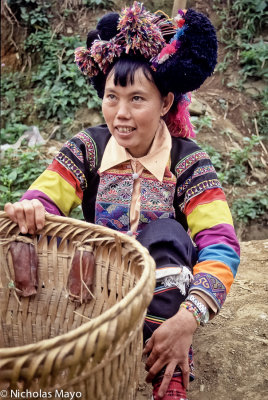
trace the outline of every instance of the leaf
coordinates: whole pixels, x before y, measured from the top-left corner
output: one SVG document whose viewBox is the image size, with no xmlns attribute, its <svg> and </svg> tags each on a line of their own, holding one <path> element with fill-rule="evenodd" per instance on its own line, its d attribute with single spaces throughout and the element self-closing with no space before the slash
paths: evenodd
<svg viewBox="0 0 268 400">
<path fill-rule="evenodd" d="M 84 103 L 87 99 L 86 97 L 79 97 L 78 100 L 79 105 L 80 104 Z"/>
<path fill-rule="evenodd" d="M 83 77 L 76 79 L 76 81 L 75 82 L 78 87 L 83 87 L 81 86 L 85 85 L 85 81 Z"/>
<path fill-rule="evenodd" d="M 74 50 L 72 49 L 70 49 L 66 51 L 66 56 L 69 57 L 69 56 L 74 54 Z"/>
<path fill-rule="evenodd" d="M 264 1 L 260 2 L 259 4 L 257 4 L 256 8 L 256 12 L 260 12 L 264 10 L 265 10 L 266 6 L 266 1 Z"/>
<path fill-rule="evenodd" d="M 12 180 L 10 181 L 15 181 L 17 177 L 17 172 L 18 171 L 14 170 L 8 175 L 8 179 Z"/>
<path fill-rule="evenodd" d="M 0 186 L 0 192 L 9 192 L 10 191 L 8 187 L 1 185 Z"/>
<path fill-rule="evenodd" d="M 12 192 L 12 197 L 15 198 L 20 198 L 25 191 L 24 189 L 20 189 L 22 190 L 18 190 L 14 192 Z"/>
</svg>

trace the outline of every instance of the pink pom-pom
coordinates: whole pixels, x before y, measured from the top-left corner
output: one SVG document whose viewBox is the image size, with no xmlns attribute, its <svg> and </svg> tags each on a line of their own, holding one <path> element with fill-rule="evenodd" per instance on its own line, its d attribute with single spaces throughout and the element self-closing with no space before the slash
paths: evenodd
<svg viewBox="0 0 268 400">
<path fill-rule="evenodd" d="M 188 108 L 191 101 L 191 94 L 187 93 L 178 104 L 177 109 L 175 113 L 169 113 L 167 123 L 169 129 L 172 136 L 176 137 L 195 138 L 195 133 L 193 129 L 193 126 L 190 120 L 190 116 Z"/>
<path fill-rule="evenodd" d="M 178 27 L 179 28 L 180 28 L 184 25 L 185 21 L 185 12 L 184 14 L 183 10 L 178 10 L 178 14 L 174 19 L 174 21 Z"/>
<path fill-rule="evenodd" d="M 93 76 L 97 74 L 98 72 L 98 68 L 91 56 L 90 50 L 89 50 L 84 47 L 79 47 L 74 51 L 75 57 L 75 61 L 78 67 L 84 75 Z"/>
<path fill-rule="evenodd" d="M 170 56 L 176 52 L 176 42 L 174 41 L 171 43 L 166 45 L 161 51 L 157 59 L 158 64 L 161 64 L 167 60 Z"/>
</svg>

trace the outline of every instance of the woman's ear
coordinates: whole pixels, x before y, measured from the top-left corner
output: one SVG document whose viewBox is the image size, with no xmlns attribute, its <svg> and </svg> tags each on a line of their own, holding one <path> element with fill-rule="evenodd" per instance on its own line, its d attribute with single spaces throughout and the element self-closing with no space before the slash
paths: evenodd
<svg viewBox="0 0 268 400">
<path fill-rule="evenodd" d="M 161 115 L 162 117 L 167 114 L 167 113 L 170 109 L 173 103 L 174 99 L 174 94 L 171 92 L 170 92 L 165 96 L 163 97 L 162 110 Z"/>
</svg>

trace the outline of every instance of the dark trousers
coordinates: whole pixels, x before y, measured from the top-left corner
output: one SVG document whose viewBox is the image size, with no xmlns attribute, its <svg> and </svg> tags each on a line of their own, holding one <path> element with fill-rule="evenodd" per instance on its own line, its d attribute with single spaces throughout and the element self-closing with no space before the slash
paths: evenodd
<svg viewBox="0 0 268 400">
<path fill-rule="evenodd" d="M 197 260 L 197 251 L 192 242 L 189 236 L 185 230 L 176 220 L 166 218 L 164 219 L 159 219 L 148 224 L 144 230 L 138 235 L 137 239 L 143 246 L 147 248 L 150 254 L 154 259 L 156 264 L 156 268 L 182 266 L 187 267 L 191 272 Z M 148 308 L 145 320 L 143 333 L 144 339 L 144 343 L 150 338 L 155 329 L 159 327 L 162 322 L 176 314 L 181 304 L 187 296 L 187 290 L 185 295 L 176 287 L 165 287 L 161 282 L 157 282 L 153 298 Z M 192 351 L 190 348 L 189 359 L 190 368 L 192 366 Z"/>
</svg>

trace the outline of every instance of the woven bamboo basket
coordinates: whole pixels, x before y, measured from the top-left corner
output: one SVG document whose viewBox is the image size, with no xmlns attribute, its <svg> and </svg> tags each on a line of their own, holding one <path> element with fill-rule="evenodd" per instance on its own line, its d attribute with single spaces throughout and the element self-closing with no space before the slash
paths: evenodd
<svg viewBox="0 0 268 400">
<path fill-rule="evenodd" d="M 51 398 L 66 397 L 75 392 L 74 398 L 93 400 L 102 399 L 119 400 L 135 399 L 142 349 L 142 328 L 146 309 L 152 297 L 155 283 L 154 272 L 154 262 L 145 248 L 132 238 L 107 228 L 68 218 L 47 215 L 45 226 L 37 235 L 30 237 L 38 256 L 38 284 L 37 294 L 29 297 L 19 297 L 12 284 L 14 273 L 9 247 L 11 241 L 20 238 L 17 225 L 9 220 L 4 211 L 0 213 L 0 389 L 25 391 L 39 393 L 39 399 L 46 393 Z M 93 287 L 94 298 L 87 303 L 74 302 L 68 295 L 66 288 L 69 269 L 76 245 L 91 245 L 95 256 L 96 270 Z"/>
</svg>

